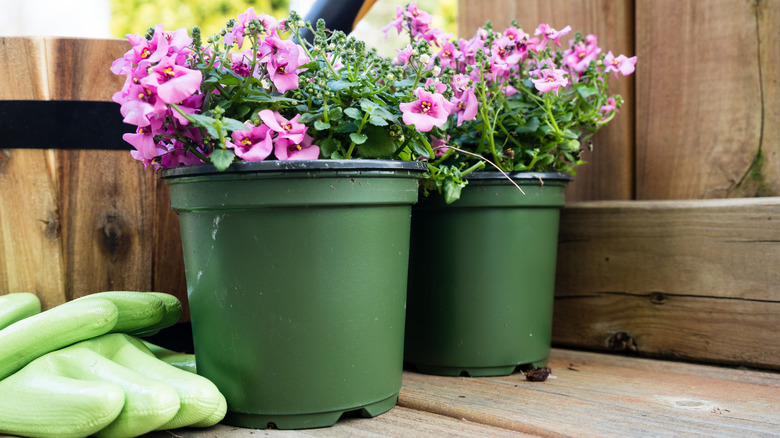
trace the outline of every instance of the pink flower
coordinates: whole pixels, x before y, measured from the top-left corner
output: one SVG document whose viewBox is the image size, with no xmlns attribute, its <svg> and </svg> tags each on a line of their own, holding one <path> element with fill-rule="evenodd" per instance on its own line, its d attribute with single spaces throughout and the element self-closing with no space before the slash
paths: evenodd
<svg viewBox="0 0 780 438">
<path fill-rule="evenodd" d="M 400 50 L 399 49 L 395 49 L 397 53 L 396 57 L 393 61 L 394 64 L 402 65 L 403 66 L 407 65 L 412 57 L 413 49 L 411 45 L 407 45 L 404 49 Z"/>
<path fill-rule="evenodd" d="M 453 109 L 453 105 L 449 102 L 440 94 L 432 94 L 419 87 L 414 92 L 418 99 L 417 101 L 402 103 L 398 106 L 403 113 L 402 119 L 406 125 L 414 125 L 417 130 L 423 132 L 429 132 L 434 126 L 441 127 L 446 121 L 450 113 Z"/>
<path fill-rule="evenodd" d="M 180 65 L 175 65 L 175 56 L 171 56 L 165 58 L 152 68 L 149 76 L 143 78 L 140 82 L 155 92 L 163 102 L 170 104 L 176 104 L 189 97 L 199 90 L 202 79 L 202 73 L 198 70 L 192 70 Z"/>
<path fill-rule="evenodd" d="M 458 97 L 453 97 L 450 101 L 453 105 L 455 114 L 457 114 L 457 126 L 461 126 L 464 121 L 470 121 L 475 119 L 478 109 L 478 100 L 472 88 L 469 88 Z"/>
<path fill-rule="evenodd" d="M 455 46 L 452 42 L 448 41 L 442 45 L 441 51 L 438 54 L 438 56 L 441 61 L 441 68 L 449 67 L 456 68 L 457 66 L 457 60 L 461 57 L 461 53 Z"/>
<path fill-rule="evenodd" d="M 540 24 L 537 28 L 534 33 L 535 37 L 536 36 L 542 35 L 542 40 L 539 46 L 540 50 L 544 48 L 548 40 L 553 40 L 557 46 L 561 46 L 559 39 L 563 36 L 567 34 L 571 31 L 571 27 L 567 26 L 559 31 L 551 27 L 547 24 Z"/>
<path fill-rule="evenodd" d="M 276 87 L 281 93 L 298 88 L 298 72 L 300 66 L 309 62 L 309 58 L 305 54 L 300 46 L 289 40 L 284 40 L 274 37 L 269 37 L 266 42 L 264 49 L 268 56 L 265 60 L 269 77 Z"/>
<path fill-rule="evenodd" d="M 261 39 L 274 34 L 277 27 L 278 23 L 274 17 L 264 14 L 257 16 L 252 6 L 243 13 L 238 15 L 236 21 L 233 26 L 223 38 L 223 41 L 228 45 L 233 45 L 235 42 L 240 48 L 243 44 L 244 32 L 249 23 L 253 21 L 258 21 L 262 24 L 263 28 L 258 34 Z"/>
<path fill-rule="evenodd" d="M 617 109 L 616 101 L 615 101 L 614 97 L 609 97 L 606 104 L 599 109 L 600 112 L 603 113 L 603 117 L 606 118 L 607 114 Z"/>
<path fill-rule="evenodd" d="M 434 151 L 434 156 L 437 158 L 442 156 L 450 149 L 446 145 L 449 140 L 450 140 L 450 136 L 446 134 L 445 138 L 432 137 L 431 142 L 431 146 Z"/>
<path fill-rule="evenodd" d="M 175 143 L 169 146 L 167 151 L 160 156 L 160 167 L 165 168 L 202 164 L 202 160 L 196 155 L 189 150 L 185 149 L 184 145 L 179 142 L 173 142 Z"/>
<path fill-rule="evenodd" d="M 396 7 L 396 15 L 389 24 L 381 29 L 384 34 L 386 39 L 388 36 L 388 32 L 391 28 L 395 28 L 400 36 L 402 32 L 403 24 L 405 19 L 404 14 L 404 10 L 402 6 L 398 5 Z"/>
<path fill-rule="evenodd" d="M 575 44 L 568 50 L 564 52 L 564 64 L 574 71 L 580 73 L 584 72 L 590 64 L 591 62 L 595 61 L 601 52 L 601 48 L 597 47 L 597 39 L 595 35 L 588 35 L 586 38 L 586 43 L 581 43 Z"/>
<path fill-rule="evenodd" d="M 300 117 L 300 114 L 298 114 L 290 120 L 285 119 L 282 115 L 275 111 L 264 109 L 259 112 L 259 115 L 262 121 L 273 131 L 277 134 L 277 138 L 284 138 L 295 144 L 300 144 L 304 139 L 307 128 L 304 124 L 297 122 Z"/>
<path fill-rule="evenodd" d="M 278 137 L 274 140 L 274 152 L 278 160 L 313 160 L 318 158 L 320 151 L 317 145 L 312 144 L 313 138 L 308 135 L 304 135 L 302 142 L 299 143 L 293 142 L 286 138 Z"/>
<path fill-rule="evenodd" d="M 537 78 L 532 80 L 536 89 L 544 94 L 554 90 L 557 96 L 558 88 L 568 85 L 568 80 L 565 76 L 565 70 L 555 68 L 552 60 L 546 59 L 539 64 L 539 68 L 530 72 L 531 75 L 537 76 Z"/>
<path fill-rule="evenodd" d="M 624 76 L 631 75 L 634 71 L 637 60 L 636 56 L 629 58 L 622 54 L 615 58 L 611 51 L 604 57 L 605 73 L 612 71 L 616 72 L 614 77 L 618 77 L 618 72 Z"/>
<path fill-rule="evenodd" d="M 123 135 L 123 139 L 135 147 L 135 151 L 131 151 L 131 155 L 137 160 L 142 161 L 147 168 L 151 161 L 166 150 L 158 147 L 154 140 L 154 136 L 151 130 L 143 128 L 139 128 L 136 133 L 127 133 Z"/>
<path fill-rule="evenodd" d="M 249 130 L 234 130 L 231 135 L 233 141 L 226 141 L 226 146 L 234 150 L 235 155 L 247 161 L 261 161 L 267 158 L 271 153 L 273 149 L 272 131 L 267 125 L 254 126 L 249 122 L 245 123 Z"/>
</svg>

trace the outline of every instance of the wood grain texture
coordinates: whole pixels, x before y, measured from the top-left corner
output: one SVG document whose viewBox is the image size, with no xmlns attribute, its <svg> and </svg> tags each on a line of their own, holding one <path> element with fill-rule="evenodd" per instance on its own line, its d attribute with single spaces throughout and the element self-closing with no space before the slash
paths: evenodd
<svg viewBox="0 0 780 438">
<path fill-rule="evenodd" d="M 47 60 L 49 87 L 52 100 L 101 101 L 111 101 L 113 94 L 121 89 L 125 80 L 123 76 L 114 75 L 109 69 L 113 61 L 121 56 L 131 48 L 130 42 L 122 39 L 99 39 L 77 38 L 47 37 L 45 43 Z"/>
<path fill-rule="evenodd" d="M 172 293 L 184 301 L 187 321 L 186 292 L 177 219 L 169 207 L 167 188 L 158 181 L 152 170 L 145 171 L 141 164 L 132 159 L 128 151 L 94 150 L 33 150 L 3 149 L 0 141 L 0 180 L 3 190 L 0 202 L 0 293 L 25 290 L 38 293 L 46 309 L 80 296 L 105 290 L 157 290 Z M 113 93 L 121 89 L 124 79 L 109 71 L 112 61 L 122 56 L 130 47 L 128 41 L 73 38 L 0 38 L 0 75 L 9 86 L 0 88 L 0 100 L 48 100 L 110 101 Z M 89 138 L 84 138 L 84 146 L 94 146 Z"/>
<path fill-rule="evenodd" d="M 776 341 L 780 309 L 780 273 L 772 267 L 780 265 L 780 197 L 729 200 L 605 202 L 576 203 L 564 208 L 561 215 L 553 338 L 554 344 L 610 351 L 628 351 L 644 355 L 780 369 L 780 345 Z"/>
<path fill-rule="evenodd" d="M 756 196 L 774 196 L 780 193 L 777 154 L 779 148 L 777 123 L 780 100 L 777 80 L 780 51 L 776 29 L 780 24 L 780 0 L 661 0 L 636 2 L 637 54 L 642 64 L 650 67 L 637 70 L 637 132 L 636 191 L 637 199 L 688 199 Z"/>
<path fill-rule="evenodd" d="M 634 55 L 634 3 L 630 1 L 597 0 L 489 0 L 478 2 L 459 0 L 458 26 L 460 36 L 470 38 L 478 27 L 489 19 L 497 29 L 502 30 L 516 19 L 523 29 L 531 34 L 539 24 L 546 23 L 557 29 L 570 25 L 574 31 L 597 35 L 604 53 L 611 51 L 615 54 Z M 634 93 L 634 77 L 630 76 L 610 81 L 610 92 L 624 96 L 626 103 L 617 117 L 593 138 L 594 152 L 584 152 L 583 158 L 589 163 L 577 169 L 577 177 L 567 190 L 567 199 L 572 201 L 609 199 L 616 200 L 633 199 L 634 127 L 634 108 L 636 103 Z M 641 59 L 636 68 L 646 68 L 650 66 Z M 569 37 L 563 37 L 563 41 L 568 41 Z"/>
<path fill-rule="evenodd" d="M 0 234 L 0 294 L 24 291 L 36 293 L 45 308 L 65 302 L 61 246 L 61 215 L 58 202 L 58 185 L 54 155 L 51 151 L 35 150 L 4 149 L 0 138 Z M 0 89 L 0 100 L 45 100 L 49 97 L 44 40 L 40 38 L 10 38 L 2 37 L 0 41 L 0 73 L 4 85 Z"/>
<path fill-rule="evenodd" d="M 127 151 L 84 150 L 57 150 L 57 157 L 61 207 L 63 214 L 63 239 L 66 294 L 68 299 L 106 290 L 151 290 L 154 208 L 154 197 L 147 198 L 154 190 L 154 179 L 144 175 L 143 167 L 133 160 Z M 71 38 L 46 38 L 50 98 L 56 100 L 87 100 L 110 101 L 112 94 L 121 88 L 124 79 L 109 72 L 111 63 L 129 49 L 129 42 L 118 40 L 102 40 Z M 85 146 L 91 139 L 84 138 Z"/>
<path fill-rule="evenodd" d="M 543 382 L 527 382 L 521 374 L 491 378 L 460 378 L 428 376 L 406 371 L 399 406 L 465 419 L 481 424 L 548 437 L 564 436 L 573 437 L 720 437 L 775 436 L 780 428 L 780 375 L 764 373 L 758 383 L 717 377 L 733 371 L 704 366 L 683 365 L 683 372 L 678 372 L 676 363 L 623 358 L 612 356 L 554 350 L 549 363 L 555 377 Z"/>
</svg>

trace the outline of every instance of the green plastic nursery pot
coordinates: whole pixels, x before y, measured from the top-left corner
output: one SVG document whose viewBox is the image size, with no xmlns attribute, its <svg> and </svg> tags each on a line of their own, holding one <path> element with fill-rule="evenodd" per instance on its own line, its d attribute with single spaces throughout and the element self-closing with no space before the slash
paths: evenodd
<svg viewBox="0 0 780 438">
<path fill-rule="evenodd" d="M 418 180 L 425 168 L 422 163 L 384 160 L 320 160 L 316 161 L 240 162 L 221 172 L 208 165 L 165 170 L 161 175 L 170 188 L 172 208 L 179 214 L 197 371 L 215 383 L 229 401 L 225 423 L 242 427 L 292 429 L 332 426 L 344 412 L 355 411 L 370 418 L 391 409 L 396 403 L 401 385 L 405 304 L 408 266 L 411 205 L 417 201 Z"/>
<path fill-rule="evenodd" d="M 411 251 L 404 361 L 420 372 L 448 376 L 492 376 L 512 374 L 518 367 L 536 367 L 545 365 L 550 351 L 559 213 L 564 203 L 565 187 L 572 176 L 555 173 L 517 173 L 509 175 L 523 189 L 524 195 L 500 172 L 476 172 L 471 174 L 459 200 L 447 205 L 437 196 L 422 198 L 413 210 Z"/>
</svg>

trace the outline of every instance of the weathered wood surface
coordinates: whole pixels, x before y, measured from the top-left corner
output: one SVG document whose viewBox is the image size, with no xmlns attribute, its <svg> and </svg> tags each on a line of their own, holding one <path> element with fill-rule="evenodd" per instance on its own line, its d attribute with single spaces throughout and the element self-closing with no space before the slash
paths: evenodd
<svg viewBox="0 0 780 438">
<path fill-rule="evenodd" d="M 780 24 L 780 0 L 655 0 L 636 2 L 637 88 L 636 199 L 682 199 L 769 196 L 780 195 L 780 123 L 780 86 L 777 79 L 780 74 L 780 40 L 777 29 Z"/>
<path fill-rule="evenodd" d="M 241 429 L 223 425 L 204 430 L 185 429 L 149 434 L 148 438 L 177 436 L 199 438 L 218 436 L 232 438 L 256 436 L 330 437 L 343 436 L 367 437 L 503 436 L 578 437 L 711 437 L 780 436 L 780 374 L 554 349 L 549 363 L 553 377 L 544 382 L 529 382 L 519 373 L 504 377 L 486 378 L 442 377 L 405 372 L 399 405 L 390 411 L 373 419 L 344 418 L 331 428 L 295 431 Z"/>
<path fill-rule="evenodd" d="M 777 337 L 780 326 L 780 252 L 780 198 L 755 198 L 734 200 L 591 202 L 570 204 L 563 209 L 560 228 L 553 341 L 557 345 L 612 351 L 629 351 L 644 355 L 780 369 L 780 344 Z"/>
<path fill-rule="evenodd" d="M 0 139 L 0 233 L 0 294 L 17 291 L 30 291 L 38 294 L 44 306 L 49 307 L 65 301 L 64 275 L 61 252 L 60 217 L 58 205 L 58 185 L 55 152 L 43 150 L 4 150 Z M 45 47 L 42 39 L 20 38 L 0 38 L 0 77 L 3 83 L 0 87 L 0 100 L 49 100 Z"/>
<path fill-rule="evenodd" d="M 461 37 L 472 37 L 476 28 L 489 20 L 500 31 L 507 27 L 513 20 L 517 20 L 525 32 L 532 34 L 539 24 L 546 23 L 557 29 L 570 25 L 573 29 L 571 36 L 577 31 L 598 36 L 599 45 L 605 52 L 610 50 L 615 54 L 634 55 L 634 2 L 603 0 L 487 0 L 478 2 L 459 0 L 458 31 Z M 577 169 L 577 177 L 567 190 L 567 199 L 574 201 L 583 200 L 618 200 L 633 199 L 634 179 L 633 171 L 635 124 L 634 110 L 636 102 L 634 94 L 634 76 L 609 81 L 611 92 L 622 95 L 627 102 L 610 124 L 593 137 L 594 152 L 584 152 L 583 157 L 588 163 Z M 562 38 L 562 43 L 567 44 L 570 36 Z M 638 68 L 646 64 L 641 59 Z"/>
<path fill-rule="evenodd" d="M 178 222 L 169 205 L 167 188 L 148 170 L 131 158 L 129 152 L 112 150 L 5 149 L 0 139 L 0 183 L 3 189 L 0 199 L 0 293 L 28 291 L 38 294 L 47 308 L 77 297 L 104 290 L 154 290 L 176 294 L 185 303 L 185 321 L 188 315 Z M 109 69 L 111 62 L 130 48 L 126 41 L 71 38 L 0 38 L 0 76 L 8 86 L 0 87 L 0 100 L 60 100 L 111 101 L 112 94 L 121 88 L 124 78 L 112 74 Z M 84 138 L 85 146 L 92 146 L 89 138 Z M 44 119 L 40 129 L 47 129 Z"/>
</svg>

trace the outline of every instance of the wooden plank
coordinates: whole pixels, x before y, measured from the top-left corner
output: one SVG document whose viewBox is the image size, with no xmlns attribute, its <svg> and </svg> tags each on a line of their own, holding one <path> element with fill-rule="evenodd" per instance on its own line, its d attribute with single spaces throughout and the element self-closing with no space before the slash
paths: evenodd
<svg viewBox="0 0 780 438">
<path fill-rule="evenodd" d="M 406 407 L 502 428 L 546 436 L 561 436 L 638 437 L 643 436 L 666 437 L 682 436 L 699 437 L 777 436 L 780 425 L 780 375 L 766 373 L 762 384 L 720 379 L 717 375 L 731 371 L 713 367 L 685 365 L 685 371 L 678 373 L 676 363 L 668 362 L 655 366 L 644 366 L 648 361 L 588 353 L 572 353 L 554 349 L 550 362 L 554 377 L 544 382 L 527 382 L 521 374 L 492 378 L 437 377 L 406 372 L 400 405 Z"/>
<path fill-rule="evenodd" d="M 37 293 L 45 308 L 65 302 L 62 278 L 64 274 L 61 255 L 61 216 L 58 204 L 58 182 L 55 175 L 54 155 L 49 151 L 35 150 L 5 149 L 0 138 L 0 254 L 0 294 L 22 291 Z M 0 89 L 0 100 L 45 100 L 49 98 L 44 41 L 40 38 L 0 37 L 0 76 L 3 80 L 3 85 Z M 46 121 L 41 121 L 43 128 Z"/>
<path fill-rule="evenodd" d="M 143 172 L 143 166 L 133 160 L 127 151 L 89 150 L 58 150 L 57 157 L 61 204 L 66 293 L 68 299 L 106 290 L 151 290 L 154 210 L 154 197 L 147 199 L 146 194 L 154 194 L 154 177 Z M 112 94 L 121 88 L 123 79 L 112 74 L 109 68 L 114 59 L 121 57 L 129 48 L 128 42 L 118 40 L 101 40 L 74 38 L 46 38 L 51 98 L 57 100 L 87 100 L 110 101 Z M 85 146 L 91 140 L 84 138 Z"/>
<path fill-rule="evenodd" d="M 778 106 L 777 77 L 780 53 L 776 30 L 780 22 L 780 1 L 714 0 L 704 2 L 696 0 L 637 1 L 636 20 L 637 52 L 641 65 L 653 66 L 637 70 L 637 130 L 636 199 L 688 199 L 756 196 L 775 196 L 780 193 L 780 180 L 776 155 L 780 147 L 777 124 Z M 712 35 L 718 35 L 717 43 L 713 43 Z M 674 38 L 675 44 L 669 44 L 670 35 Z"/>
<path fill-rule="evenodd" d="M 562 210 L 559 245 L 553 341 L 557 345 L 612 351 L 629 351 L 644 355 L 780 369 L 780 346 L 776 339 L 780 310 L 779 273 L 770 267 L 780 263 L 780 197 L 749 199 L 684 201 L 596 202 L 571 204 Z"/>
<path fill-rule="evenodd" d="M 630 1 L 589 0 L 488 0 L 478 2 L 459 0 L 458 26 L 460 36 L 470 38 L 477 28 L 489 19 L 499 31 L 508 26 L 515 18 L 525 31 L 531 34 L 540 23 L 547 23 L 558 30 L 569 24 L 574 31 L 598 35 L 600 47 L 616 54 L 634 55 L 634 3 Z M 634 122 L 634 108 L 636 101 L 634 94 L 634 77 L 630 76 L 610 81 L 610 90 L 623 96 L 626 102 L 618 116 L 593 138 L 594 152 L 584 152 L 583 158 L 589 163 L 577 169 L 577 177 L 567 190 L 567 199 L 574 201 L 611 199 L 624 200 L 633 198 Z M 637 68 L 644 68 L 651 65 L 640 58 Z"/>
</svg>

